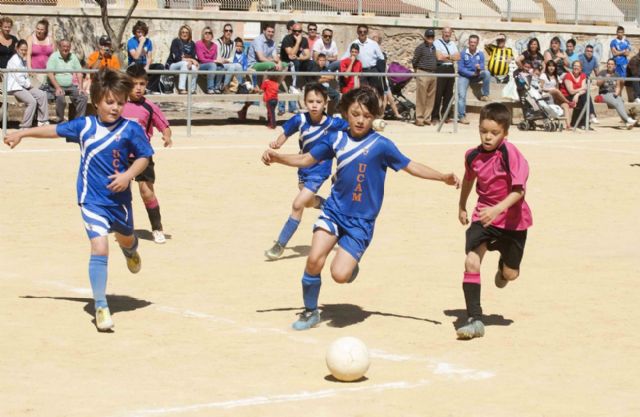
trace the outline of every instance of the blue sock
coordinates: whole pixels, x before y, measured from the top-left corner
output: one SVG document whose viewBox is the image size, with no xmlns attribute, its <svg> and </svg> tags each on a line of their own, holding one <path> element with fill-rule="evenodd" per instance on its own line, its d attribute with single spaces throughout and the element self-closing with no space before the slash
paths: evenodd
<svg viewBox="0 0 640 417">
<path fill-rule="evenodd" d="M 314 276 L 309 274 L 305 272 L 302 279 L 303 295 L 304 305 L 307 310 L 313 310 L 317 309 L 318 303 L 319 294 L 321 285 L 321 276 L 319 275 Z"/>
<path fill-rule="evenodd" d="M 89 276 L 96 308 L 101 307 L 107 307 L 106 292 L 108 256 L 91 255 L 89 263 Z"/>
<path fill-rule="evenodd" d="M 297 220 L 291 217 L 289 217 L 283 228 L 277 241 L 282 246 L 286 246 L 286 245 L 296 231 L 300 223 L 300 220 Z"/>
<path fill-rule="evenodd" d="M 125 248 L 121 246 L 120 247 L 123 253 L 126 257 L 132 257 L 133 255 L 136 251 L 138 247 L 138 239 L 135 235 L 134 238 L 134 242 L 131 248 Z"/>
</svg>

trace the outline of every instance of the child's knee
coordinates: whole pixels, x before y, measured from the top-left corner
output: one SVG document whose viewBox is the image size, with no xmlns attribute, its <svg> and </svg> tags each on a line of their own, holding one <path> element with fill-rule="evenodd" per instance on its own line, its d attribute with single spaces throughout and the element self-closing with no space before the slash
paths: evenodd
<svg viewBox="0 0 640 417">
<path fill-rule="evenodd" d="M 474 253 L 473 252 L 469 252 L 466 257 L 465 260 L 465 271 L 468 272 L 479 272 L 480 270 L 481 262 L 478 256 Z"/>
<path fill-rule="evenodd" d="M 306 268 L 306 272 L 313 275 L 317 275 L 321 273 L 326 257 L 310 255 L 307 259 Z"/>
<path fill-rule="evenodd" d="M 517 269 L 513 269 L 506 266 L 503 266 L 502 273 L 503 277 L 507 280 L 514 280 L 518 278 L 519 274 L 519 270 Z"/>
<path fill-rule="evenodd" d="M 331 273 L 332 277 L 336 283 L 343 284 L 347 283 L 350 279 L 353 272 L 352 268 L 346 268 L 343 266 L 331 265 Z"/>
<path fill-rule="evenodd" d="M 296 214 L 301 214 L 303 211 L 305 207 L 305 203 L 300 201 L 296 199 L 292 204 L 292 212 Z"/>
</svg>

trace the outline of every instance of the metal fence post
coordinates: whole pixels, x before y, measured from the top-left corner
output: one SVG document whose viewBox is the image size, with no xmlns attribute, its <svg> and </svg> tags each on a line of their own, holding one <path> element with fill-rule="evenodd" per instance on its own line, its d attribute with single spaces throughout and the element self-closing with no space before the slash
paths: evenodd
<svg viewBox="0 0 640 417">
<path fill-rule="evenodd" d="M 512 2 L 511 0 L 507 0 L 507 21 L 510 22 L 512 21 L 512 14 L 511 10 Z M 577 3 L 577 0 L 576 1 Z"/>
<path fill-rule="evenodd" d="M 191 86 L 192 78 L 192 73 L 190 70 L 187 75 L 187 87 L 188 91 L 187 104 L 187 137 L 191 137 L 191 132 L 192 112 L 192 90 Z"/>
<path fill-rule="evenodd" d="M 591 102 L 590 91 L 591 82 L 590 78 L 587 78 L 586 83 L 586 90 L 587 88 L 586 97 L 586 101 L 585 105 L 586 109 L 585 120 L 585 131 L 589 131 L 590 127 L 590 106 Z"/>
<path fill-rule="evenodd" d="M 357 14 L 359 15 L 363 15 L 363 0 L 358 0 L 358 5 L 357 3 L 358 10 Z"/>
<path fill-rule="evenodd" d="M 3 102 L 2 128 L 3 136 L 6 136 L 7 132 L 8 110 L 8 73 L 4 73 L 3 76 L 2 86 Z"/>
<path fill-rule="evenodd" d="M 574 0 L 575 5 L 574 10 L 574 24 L 577 25 L 578 25 L 578 8 L 579 10 L 578 4 L 578 0 Z"/>
<path fill-rule="evenodd" d="M 640 0 L 636 0 L 635 5 L 636 3 L 636 24 L 639 25 L 640 25 Z"/>
<path fill-rule="evenodd" d="M 453 104 L 453 133 L 458 133 L 458 116 L 459 118 L 458 109 L 458 82 L 459 78 L 457 68 L 457 62 L 454 62 L 454 83 L 453 90 L 454 90 L 452 98 Z"/>
<path fill-rule="evenodd" d="M 440 5 L 439 7 L 440 1 L 441 0 L 435 0 L 435 19 L 439 19 L 439 11 Z"/>
</svg>

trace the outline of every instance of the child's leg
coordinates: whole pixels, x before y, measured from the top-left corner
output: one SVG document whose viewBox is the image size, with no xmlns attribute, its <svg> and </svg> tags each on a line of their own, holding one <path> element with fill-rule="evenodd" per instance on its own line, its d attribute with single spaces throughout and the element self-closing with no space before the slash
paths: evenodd
<svg viewBox="0 0 640 417">
<path fill-rule="evenodd" d="M 163 230 L 160 211 L 159 203 L 155 194 L 154 185 L 151 181 L 140 181 L 139 186 L 140 194 L 142 198 L 151 224 L 152 230 Z"/>
<path fill-rule="evenodd" d="M 317 228 L 313 235 L 310 252 L 308 256 L 304 273 L 302 280 L 304 305 L 306 310 L 313 310 L 317 309 L 319 294 L 321 283 L 321 272 L 327 257 L 337 242 L 338 238 L 334 235 L 323 229 Z"/>
<path fill-rule="evenodd" d="M 481 319 L 482 317 L 482 311 L 480 299 L 481 293 L 481 288 L 480 269 L 482 260 L 487 250 L 487 245 L 484 243 L 469 252 L 465 260 L 465 270 L 463 282 L 463 288 L 467 310 L 468 318 Z"/>
<path fill-rule="evenodd" d="M 89 276 L 92 289 L 95 306 L 96 309 L 108 307 L 106 296 L 106 289 L 108 270 L 108 236 L 98 236 L 90 239 L 91 249 L 91 255 L 89 263 Z"/>
<path fill-rule="evenodd" d="M 139 272 L 141 268 L 141 259 L 137 251 L 138 245 L 138 240 L 135 234 L 126 235 L 116 232 L 115 233 L 115 237 L 125 257 L 127 262 L 127 266 L 131 273 L 135 273 Z"/>
<path fill-rule="evenodd" d="M 303 214 L 304 208 L 307 207 L 315 201 L 315 194 L 310 190 L 303 187 L 294 200 L 292 204 L 292 210 L 291 214 L 283 228 L 278 239 L 278 243 L 283 246 L 287 246 L 286 245 L 297 229 Z"/>
<path fill-rule="evenodd" d="M 342 284 L 350 282 L 352 279 L 353 272 L 358 264 L 358 260 L 354 258 L 351 254 L 341 247 L 339 247 L 335 257 L 334 258 L 331 265 L 331 273 L 335 282 Z"/>
</svg>

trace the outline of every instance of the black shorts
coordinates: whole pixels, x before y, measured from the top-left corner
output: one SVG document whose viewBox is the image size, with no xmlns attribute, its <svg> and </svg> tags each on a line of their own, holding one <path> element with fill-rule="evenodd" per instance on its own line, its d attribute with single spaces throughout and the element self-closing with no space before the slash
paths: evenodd
<svg viewBox="0 0 640 417">
<path fill-rule="evenodd" d="M 142 173 L 135 177 L 135 182 L 146 182 L 155 183 L 155 171 L 154 167 L 155 165 L 152 157 L 150 156 L 148 165 Z M 129 158 L 129 166 L 131 166 L 136 159 Z"/>
<path fill-rule="evenodd" d="M 502 229 L 492 226 L 486 228 L 479 222 L 473 222 L 466 232 L 466 238 L 465 253 L 469 253 L 482 244 L 486 242 L 488 251 L 500 251 L 501 258 L 505 265 L 512 269 L 519 269 L 523 255 L 527 234 L 527 230 L 519 231 Z"/>
</svg>

